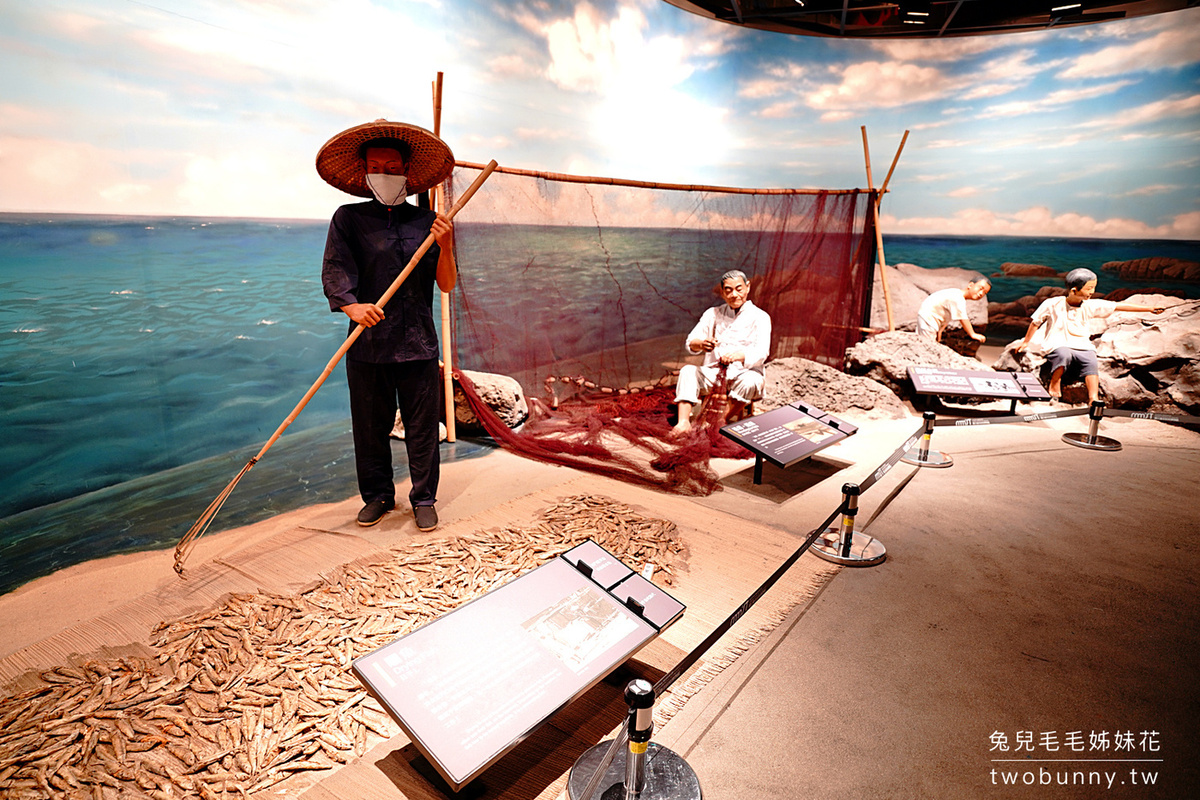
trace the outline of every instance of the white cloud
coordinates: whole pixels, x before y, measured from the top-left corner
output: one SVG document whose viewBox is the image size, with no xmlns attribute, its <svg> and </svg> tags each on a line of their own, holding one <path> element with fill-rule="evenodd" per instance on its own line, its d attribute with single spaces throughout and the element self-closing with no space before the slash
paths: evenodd
<svg viewBox="0 0 1200 800">
<path fill-rule="evenodd" d="M 546 127 L 534 128 L 518 127 L 514 132 L 517 137 L 523 140 L 546 141 L 566 139 L 572 137 L 573 133 L 567 130 L 560 128 L 552 128 Z"/>
<path fill-rule="evenodd" d="M 98 196 L 108 204 L 122 205 L 138 198 L 150 195 L 153 191 L 153 187 L 144 183 L 120 183 L 98 190 Z"/>
<path fill-rule="evenodd" d="M 1021 88 L 1026 84 L 1018 83 L 986 83 L 978 85 L 962 94 L 962 100 L 971 100 L 991 98 L 1006 95 Z"/>
<path fill-rule="evenodd" d="M 1026 101 L 1017 101 L 991 106 L 980 113 L 979 118 L 984 119 L 1015 116 L 1056 110 L 1086 100 L 1114 93 L 1137 82 L 1132 80 L 1121 80 L 1095 86 L 1054 91 L 1040 98 Z"/>
<path fill-rule="evenodd" d="M 571 17 L 555 19 L 541 26 L 549 54 L 548 79 L 565 90 L 597 96 L 585 125 L 592 144 L 590 153 L 580 161 L 607 170 L 615 166 L 625 174 L 650 175 L 666 180 L 678 180 L 723 162 L 735 143 L 728 128 L 729 111 L 692 96 L 680 87 L 698 68 L 695 45 L 707 40 L 700 36 L 694 41 L 671 35 L 648 36 L 649 24 L 641 10 L 628 5 L 618 6 L 613 17 L 607 17 L 588 2 L 577 4 Z M 715 45 L 700 50 L 710 53 L 722 49 Z"/>
<path fill-rule="evenodd" d="M 962 198 L 976 196 L 992 190 L 986 190 L 973 186 L 966 186 L 947 192 L 945 196 L 955 198 Z"/>
<path fill-rule="evenodd" d="M 840 83 L 823 85 L 807 93 L 806 102 L 814 109 L 832 111 L 853 109 L 890 108 L 938 99 L 957 90 L 964 83 L 961 78 L 950 76 L 938 69 L 891 61 L 885 62 L 870 61 L 852 64 L 841 70 Z"/>
<path fill-rule="evenodd" d="M 622 5 L 614 19 L 604 19 L 599 11 L 586 1 L 576 7 L 574 17 L 551 21 L 544 29 L 550 56 L 547 77 L 559 86 L 573 91 L 605 93 L 637 83 L 639 79 L 674 85 L 689 77 L 695 68 L 687 60 L 685 41 L 679 37 L 663 36 L 647 39 L 643 33 L 648 26 L 644 13 L 634 8 Z"/>
<path fill-rule="evenodd" d="M 488 60 L 488 75 L 494 79 L 517 78 L 530 78 L 541 74 L 542 69 L 532 63 L 530 59 L 526 56 L 515 54 L 504 54 Z"/>
<path fill-rule="evenodd" d="M 1142 196 L 1150 196 L 1167 193 L 1185 188 L 1176 184 L 1154 184 L 1141 187 L 1123 193 L 1119 196 L 1131 197 Z"/>
<path fill-rule="evenodd" d="M 212 153 L 184 156 L 168 151 L 113 150 L 84 142 L 49 139 L 0 137 L 0 209 L 80 213 L 103 211 L 110 214 L 191 214 L 216 216 L 322 218 L 347 197 L 326 186 L 312 170 L 296 170 L 296 161 L 289 151 L 253 150 L 237 151 L 224 141 L 213 141 Z M 150 171 L 160 176 L 153 180 L 139 180 L 134 173 Z"/>
<path fill-rule="evenodd" d="M 1186 97 L 1176 97 L 1154 101 L 1132 109 L 1124 110 L 1112 119 L 1089 124 L 1097 124 L 1123 126 L 1152 123 L 1171 118 L 1186 117 L 1200 112 L 1200 94 L 1194 94 Z"/>
<path fill-rule="evenodd" d="M 870 47 L 897 61 L 955 62 L 1011 45 L 1004 37 L 980 37 L 958 37 L 946 39 L 882 40 L 872 41 Z"/>
<path fill-rule="evenodd" d="M 1117 217 L 1099 220 L 1085 214 L 1070 212 L 1056 215 L 1046 206 L 1035 206 L 1010 214 L 1001 213 L 985 208 L 962 209 L 950 217 L 914 217 L 900 218 L 887 214 L 882 215 L 881 224 L 884 230 L 896 234 L 939 234 L 993 236 L 1000 235 L 1023 236 L 1052 236 L 1135 239 L 1139 238 L 1200 239 L 1200 212 L 1189 212 L 1178 215 L 1169 222 L 1155 226 L 1136 219 Z"/>
<path fill-rule="evenodd" d="M 1082 55 L 1069 67 L 1060 73 L 1061 78 L 1070 79 L 1106 77 L 1149 70 L 1176 69 L 1197 63 L 1200 50 L 1200 27 L 1192 25 L 1172 28 L 1137 42 L 1106 47 L 1096 52 Z"/>
<path fill-rule="evenodd" d="M 761 74 L 755 74 L 751 79 L 740 81 L 739 96 L 749 99 L 758 99 L 796 92 L 796 87 L 806 78 L 809 71 L 807 67 L 795 62 L 769 64 Z"/>
</svg>

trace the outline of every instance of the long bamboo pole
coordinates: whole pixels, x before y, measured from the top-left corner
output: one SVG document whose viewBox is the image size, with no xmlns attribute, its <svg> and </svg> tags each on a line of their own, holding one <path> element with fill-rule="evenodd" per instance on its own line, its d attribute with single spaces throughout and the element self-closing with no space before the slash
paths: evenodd
<svg viewBox="0 0 1200 800">
<path fill-rule="evenodd" d="M 456 441 L 456 421 L 453 379 L 453 355 L 454 349 L 451 334 L 451 296 L 449 292 L 440 291 L 441 310 L 444 388 L 447 441 L 452 443 Z M 440 131 L 442 104 L 443 73 L 438 71 L 434 87 L 434 134 L 440 138 Z M 440 211 L 444 207 L 445 199 L 442 186 L 438 185 L 435 194 L 434 210 Z"/>
<path fill-rule="evenodd" d="M 874 223 L 881 281 L 884 294 L 886 316 L 889 331 L 895 330 L 892 311 L 890 295 L 887 280 L 886 263 L 879 217 L 879 203 L 875 201 L 872 205 L 872 212 L 874 216 Z M 874 190 L 866 128 L 865 124 L 861 128 L 869 190 Z"/>
<path fill-rule="evenodd" d="M 683 191 L 705 191 L 717 193 L 772 195 L 845 195 L 865 193 L 869 190 L 857 189 L 825 190 L 813 189 L 746 188 L 705 185 L 689 185 L 641 181 L 607 177 L 583 176 L 506 167 L 498 167 L 495 171 L 499 173 L 538 178 L 567 183 L 583 183 Z M 482 169 L 484 165 L 474 162 L 456 161 L 456 166 L 471 169 Z"/>
<path fill-rule="evenodd" d="M 909 130 L 905 130 L 900 144 L 894 157 L 888 172 L 882 185 L 878 197 L 877 202 L 881 203 L 883 197 L 887 192 L 889 183 L 900 156 L 904 148 L 907 139 L 909 135 Z"/>
<path fill-rule="evenodd" d="M 878 194 L 875 198 L 875 215 L 877 239 L 881 262 L 883 264 L 883 253 L 881 220 L 881 206 L 882 200 L 888 190 L 888 186 L 910 132 L 906 129 L 892 161 L 887 174 Z M 891 321 L 889 312 L 889 330 L 892 330 Z M 884 273 L 886 277 L 886 266 L 883 265 Z M 889 298 L 885 289 L 885 299 Z"/>
<path fill-rule="evenodd" d="M 183 566 L 197 538 L 203 534 L 240 480 L 267 452 L 296 418 L 330 375 L 337 364 L 367 327 L 359 323 L 329 361 L 319 377 L 259 451 L 221 492 L 176 546 L 174 570 L 183 577 Z M 382 308 L 391 299 L 435 241 L 434 235 L 430 233 L 404 268 L 375 304 Z M 461 210 L 498 165 L 493 159 L 445 215 L 451 220 Z"/>
</svg>

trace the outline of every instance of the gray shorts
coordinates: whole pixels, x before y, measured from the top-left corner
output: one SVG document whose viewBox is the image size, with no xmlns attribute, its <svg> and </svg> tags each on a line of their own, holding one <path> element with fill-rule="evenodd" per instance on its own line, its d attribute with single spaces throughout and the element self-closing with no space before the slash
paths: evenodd
<svg viewBox="0 0 1200 800">
<path fill-rule="evenodd" d="M 1048 354 L 1046 359 L 1052 373 L 1060 368 L 1064 369 L 1063 381 L 1068 382 L 1090 375 L 1098 375 L 1098 360 L 1094 350 L 1084 350 L 1062 347 L 1054 350 Z"/>
</svg>

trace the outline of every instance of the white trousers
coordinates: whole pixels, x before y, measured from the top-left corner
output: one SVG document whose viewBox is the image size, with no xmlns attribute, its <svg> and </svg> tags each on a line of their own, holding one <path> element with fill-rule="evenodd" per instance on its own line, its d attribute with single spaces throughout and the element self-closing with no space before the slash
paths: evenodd
<svg viewBox="0 0 1200 800">
<path fill-rule="evenodd" d="M 716 366 L 700 367 L 693 365 L 684 365 L 681 369 L 677 381 L 675 403 L 686 402 L 696 405 L 701 394 L 706 394 L 716 381 L 720 368 Z M 735 401 L 745 403 L 761 398 L 764 381 L 764 375 L 736 364 L 727 367 L 728 387 L 728 396 Z"/>
</svg>

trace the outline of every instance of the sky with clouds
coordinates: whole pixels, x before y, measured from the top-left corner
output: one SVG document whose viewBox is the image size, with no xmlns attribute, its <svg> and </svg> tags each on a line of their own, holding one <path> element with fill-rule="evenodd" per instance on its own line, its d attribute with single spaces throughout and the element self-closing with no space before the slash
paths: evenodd
<svg viewBox="0 0 1200 800">
<path fill-rule="evenodd" d="M 444 72 L 442 134 L 459 159 L 529 169 L 680 183 L 759 187 L 866 187 L 861 126 L 867 126 L 875 184 L 881 182 L 906 130 L 910 132 L 883 206 L 885 232 L 1200 239 L 1200 9 L 1028 34 L 912 41 L 838 41 L 746 30 L 690 15 L 660 0 L 482 2 L 478 0 L 48 0 L 36 3 L 0 0 L 0 211 L 268 217 L 325 219 L 346 197 L 322 183 L 312 166 L 316 151 L 331 135 L 380 116 L 432 127 L 432 80 Z"/>
</svg>

